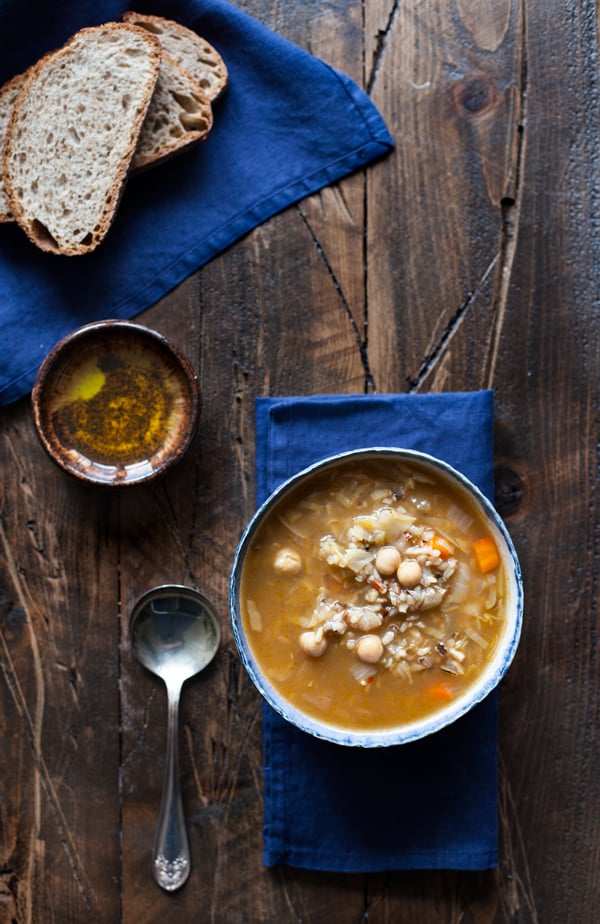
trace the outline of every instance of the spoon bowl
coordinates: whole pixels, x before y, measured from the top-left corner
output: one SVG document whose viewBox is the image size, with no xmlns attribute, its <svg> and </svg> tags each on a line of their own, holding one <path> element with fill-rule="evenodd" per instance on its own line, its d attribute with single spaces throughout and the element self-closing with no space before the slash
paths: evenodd
<svg viewBox="0 0 600 924">
<path fill-rule="evenodd" d="M 178 716 L 181 691 L 184 683 L 207 667 L 220 647 L 221 625 L 219 617 L 211 603 L 198 591 L 179 585 L 164 585 L 154 588 L 142 596 L 135 605 L 130 618 L 130 635 L 132 648 L 141 664 L 165 682 L 168 700 L 167 754 L 162 798 L 153 857 L 153 875 L 159 886 L 169 892 L 179 889 L 188 878 L 190 870 L 190 854 L 181 796 L 178 751 Z"/>
</svg>

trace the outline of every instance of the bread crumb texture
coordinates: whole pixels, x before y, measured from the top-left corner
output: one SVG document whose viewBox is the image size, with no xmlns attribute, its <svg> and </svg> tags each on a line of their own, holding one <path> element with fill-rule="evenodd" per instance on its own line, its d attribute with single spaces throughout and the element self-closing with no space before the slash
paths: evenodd
<svg viewBox="0 0 600 924">
<path fill-rule="evenodd" d="M 198 34 L 174 21 L 156 16 L 127 12 L 122 16 L 125 21 L 146 29 L 150 33 L 156 36 L 164 52 L 190 74 L 200 85 L 210 100 L 214 101 L 224 90 L 228 82 L 228 72 L 224 60 L 214 47 Z"/>
<path fill-rule="evenodd" d="M 163 52 L 159 74 L 151 101 L 141 130 L 132 164 L 132 171 L 165 159 L 180 151 L 184 147 L 201 142 L 208 136 L 213 124 L 212 106 L 201 86 Z"/>
<path fill-rule="evenodd" d="M 6 185 L 14 216 L 35 243 L 43 249 L 70 254 L 88 252 L 98 245 L 107 231 L 118 202 L 127 171 L 158 75 L 161 52 L 156 40 L 141 30 L 122 23 L 81 30 L 62 49 L 49 55 L 31 69 L 14 109 L 6 143 L 4 167 Z"/>
</svg>

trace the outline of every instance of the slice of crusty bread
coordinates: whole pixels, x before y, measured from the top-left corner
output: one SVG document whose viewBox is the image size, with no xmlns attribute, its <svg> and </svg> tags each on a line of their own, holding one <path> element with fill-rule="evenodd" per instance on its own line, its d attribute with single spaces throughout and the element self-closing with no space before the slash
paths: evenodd
<svg viewBox="0 0 600 924">
<path fill-rule="evenodd" d="M 156 16 L 130 12 L 123 13 L 123 21 L 140 26 L 156 36 L 165 52 L 191 75 L 202 87 L 212 102 L 224 91 L 228 81 L 228 71 L 223 59 L 213 46 L 196 33 L 174 21 Z"/>
<path fill-rule="evenodd" d="M 16 220 L 34 243 L 44 250 L 69 255 L 86 253 L 94 249 L 105 236 L 112 222 L 159 72 L 161 54 L 159 42 L 146 31 L 124 23 L 108 23 L 102 26 L 80 30 L 64 47 L 48 55 L 30 69 L 15 103 L 6 138 L 3 163 L 4 180 L 11 210 Z"/>
<path fill-rule="evenodd" d="M 186 148 L 204 141 L 209 134 L 213 121 L 211 104 L 200 84 L 163 51 L 159 74 L 151 101 L 139 137 L 135 153 L 131 165 L 131 170 L 136 172 L 171 157 Z"/>
<path fill-rule="evenodd" d="M 0 88 L 0 154 L 2 150 L 16 99 L 25 79 L 25 75 L 21 74 L 14 77 Z M 4 186 L 2 174 L 0 170 L 0 222 L 8 222 L 14 220 Z"/>
</svg>

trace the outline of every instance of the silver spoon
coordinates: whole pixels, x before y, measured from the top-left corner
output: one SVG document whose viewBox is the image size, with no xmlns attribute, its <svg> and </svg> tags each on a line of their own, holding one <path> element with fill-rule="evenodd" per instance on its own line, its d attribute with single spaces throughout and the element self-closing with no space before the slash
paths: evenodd
<svg viewBox="0 0 600 924">
<path fill-rule="evenodd" d="M 136 604 L 131 614 L 130 629 L 132 648 L 141 663 L 165 682 L 168 699 L 168 713 L 166 763 L 162 797 L 153 855 L 153 875 L 159 886 L 169 892 L 179 889 L 188 878 L 190 870 L 190 853 L 181 796 L 178 750 L 178 713 L 182 686 L 187 680 L 201 671 L 211 662 L 220 645 L 221 627 L 219 616 L 207 599 L 198 592 L 180 585 L 163 585 L 148 591 Z"/>
</svg>

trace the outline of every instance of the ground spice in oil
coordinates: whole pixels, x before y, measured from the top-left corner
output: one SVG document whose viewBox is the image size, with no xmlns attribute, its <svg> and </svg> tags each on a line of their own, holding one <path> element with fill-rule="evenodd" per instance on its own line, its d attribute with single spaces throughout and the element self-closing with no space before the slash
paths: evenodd
<svg viewBox="0 0 600 924">
<path fill-rule="evenodd" d="M 108 352 L 98 357 L 91 366 L 89 362 L 75 369 L 69 387 L 70 400 L 66 399 L 53 413 L 53 425 L 60 440 L 82 454 L 103 464 L 124 466 L 150 458 L 157 452 L 163 443 L 173 409 L 174 396 L 165 383 L 164 369 L 160 369 L 147 357 Z"/>
</svg>

